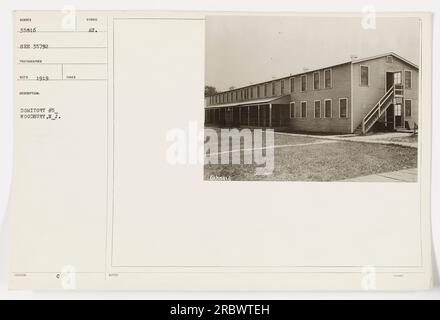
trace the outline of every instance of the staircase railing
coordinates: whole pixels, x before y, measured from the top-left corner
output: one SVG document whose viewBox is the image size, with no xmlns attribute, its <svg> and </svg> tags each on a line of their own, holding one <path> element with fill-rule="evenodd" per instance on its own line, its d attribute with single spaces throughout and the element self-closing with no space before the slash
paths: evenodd
<svg viewBox="0 0 440 320">
<path fill-rule="evenodd" d="M 403 87 L 396 87 L 402 85 L 395 85 L 390 87 L 386 93 L 379 100 L 376 104 L 365 116 L 362 121 L 362 134 L 366 134 L 371 128 L 374 124 L 386 110 L 396 95 L 398 90 L 399 94 L 403 95 Z"/>
</svg>

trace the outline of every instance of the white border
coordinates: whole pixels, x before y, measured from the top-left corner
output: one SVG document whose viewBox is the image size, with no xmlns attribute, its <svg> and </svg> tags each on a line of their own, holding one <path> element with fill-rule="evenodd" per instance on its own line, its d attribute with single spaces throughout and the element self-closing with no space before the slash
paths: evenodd
<svg viewBox="0 0 440 320">
<path fill-rule="evenodd" d="M 261 299 L 392 299 L 421 299 L 440 298 L 440 288 L 430 292 L 412 293 L 384 293 L 380 292 L 360 293 L 308 293 L 302 292 L 290 293 L 286 292 L 282 293 L 202 293 L 198 292 L 190 293 L 165 292 L 135 293 L 87 293 L 75 292 L 51 293 L 8 292 L 6 280 L 4 274 L 7 269 L 7 258 L 8 238 L 7 229 L 9 222 L 5 215 L 8 199 L 12 165 L 12 64 L 12 52 L 11 48 L 12 40 L 12 24 L 11 11 L 18 9 L 38 10 L 62 8 L 65 4 L 74 5 L 83 10 L 184 10 L 188 11 L 203 10 L 245 11 L 249 10 L 283 12 L 291 11 L 295 12 L 313 11 L 319 8 L 323 11 L 338 11 L 359 12 L 366 6 L 372 6 L 378 11 L 432 11 L 438 16 L 440 12 L 440 8 L 437 1 L 431 0 L 416 2 L 409 0 L 402 0 L 398 2 L 373 0 L 363 1 L 343 0 L 335 3 L 322 0 L 312 0 L 305 2 L 291 2 L 280 0 L 267 1 L 255 0 L 251 4 L 244 0 L 225 0 L 221 1 L 207 0 L 189 0 L 184 2 L 177 0 L 164 0 L 160 2 L 149 0 L 127 0 L 123 2 L 112 0 L 104 2 L 93 0 L 82 0 L 66 2 L 55 0 L 41 0 L 37 2 L 29 0 L 18 0 L 11 2 L 3 1 L 0 5 L 0 34 L 3 47 L 0 61 L 2 84 L 0 92 L 0 151 L 2 158 L 0 165 L 0 225 L 0 230 L 0 298 L 33 299 L 97 299 L 101 298 L 156 299 Z M 440 190 L 440 127 L 435 121 L 432 134 L 433 139 L 432 144 L 433 163 L 432 172 L 432 195 L 437 194 Z M 434 249 L 437 253 L 437 265 L 440 265 L 440 197 L 432 197 L 432 220 Z M 434 20 L 433 52 L 433 88 L 439 88 L 440 71 L 438 67 L 439 57 L 439 46 L 440 24 Z M 439 101 L 439 90 L 433 90 L 433 105 L 437 105 Z M 440 112 L 436 107 L 432 109 L 432 119 L 439 119 Z M 434 279 L 439 279 L 438 272 Z"/>
</svg>

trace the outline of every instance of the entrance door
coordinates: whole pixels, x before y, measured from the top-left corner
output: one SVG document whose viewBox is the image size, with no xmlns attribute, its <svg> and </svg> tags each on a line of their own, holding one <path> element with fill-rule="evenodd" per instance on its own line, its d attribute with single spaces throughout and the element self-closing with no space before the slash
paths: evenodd
<svg viewBox="0 0 440 320">
<path fill-rule="evenodd" d="M 404 120 L 402 112 L 402 105 L 400 104 L 395 104 L 394 107 L 395 126 L 395 128 L 403 128 L 404 126 Z"/>
<path fill-rule="evenodd" d="M 387 91 L 395 84 L 402 84 L 402 72 L 400 71 L 398 72 L 386 72 L 386 91 Z"/>
<path fill-rule="evenodd" d="M 394 110 L 394 106 L 392 105 L 387 109 L 385 119 L 385 126 L 387 130 L 391 131 L 395 129 L 394 122 L 395 124 Z"/>
<path fill-rule="evenodd" d="M 386 72 L 386 91 L 387 91 L 393 86 L 394 82 L 394 72 Z"/>
</svg>

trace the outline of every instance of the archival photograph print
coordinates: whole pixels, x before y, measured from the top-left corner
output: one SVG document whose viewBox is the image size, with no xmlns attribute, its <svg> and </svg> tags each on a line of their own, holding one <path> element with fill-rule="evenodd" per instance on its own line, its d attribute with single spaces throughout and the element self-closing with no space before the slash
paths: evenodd
<svg viewBox="0 0 440 320">
<path fill-rule="evenodd" d="M 355 16 L 209 16 L 206 20 L 206 57 L 204 119 L 205 156 L 204 167 L 204 179 L 211 181 L 336 181 L 359 182 L 417 182 L 418 131 L 422 129 L 418 121 L 420 47 L 420 22 L 418 18 L 377 16 L 373 13 Z"/>
</svg>

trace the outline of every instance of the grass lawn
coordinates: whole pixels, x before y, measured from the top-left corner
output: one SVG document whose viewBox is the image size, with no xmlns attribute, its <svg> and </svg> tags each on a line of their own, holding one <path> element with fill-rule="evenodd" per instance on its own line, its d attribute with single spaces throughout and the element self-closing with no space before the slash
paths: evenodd
<svg viewBox="0 0 440 320">
<path fill-rule="evenodd" d="M 259 176 L 255 175 L 256 164 L 206 164 L 204 168 L 204 176 L 206 180 L 210 180 L 214 177 L 221 177 L 236 181 L 256 180 L 307 181 L 333 181 L 386 172 L 417 167 L 417 149 L 398 146 L 344 141 L 332 141 L 305 137 L 275 134 L 275 146 L 282 146 L 274 149 L 274 159 L 275 167 L 272 175 Z M 317 144 L 307 144 L 312 142 Z"/>
</svg>

